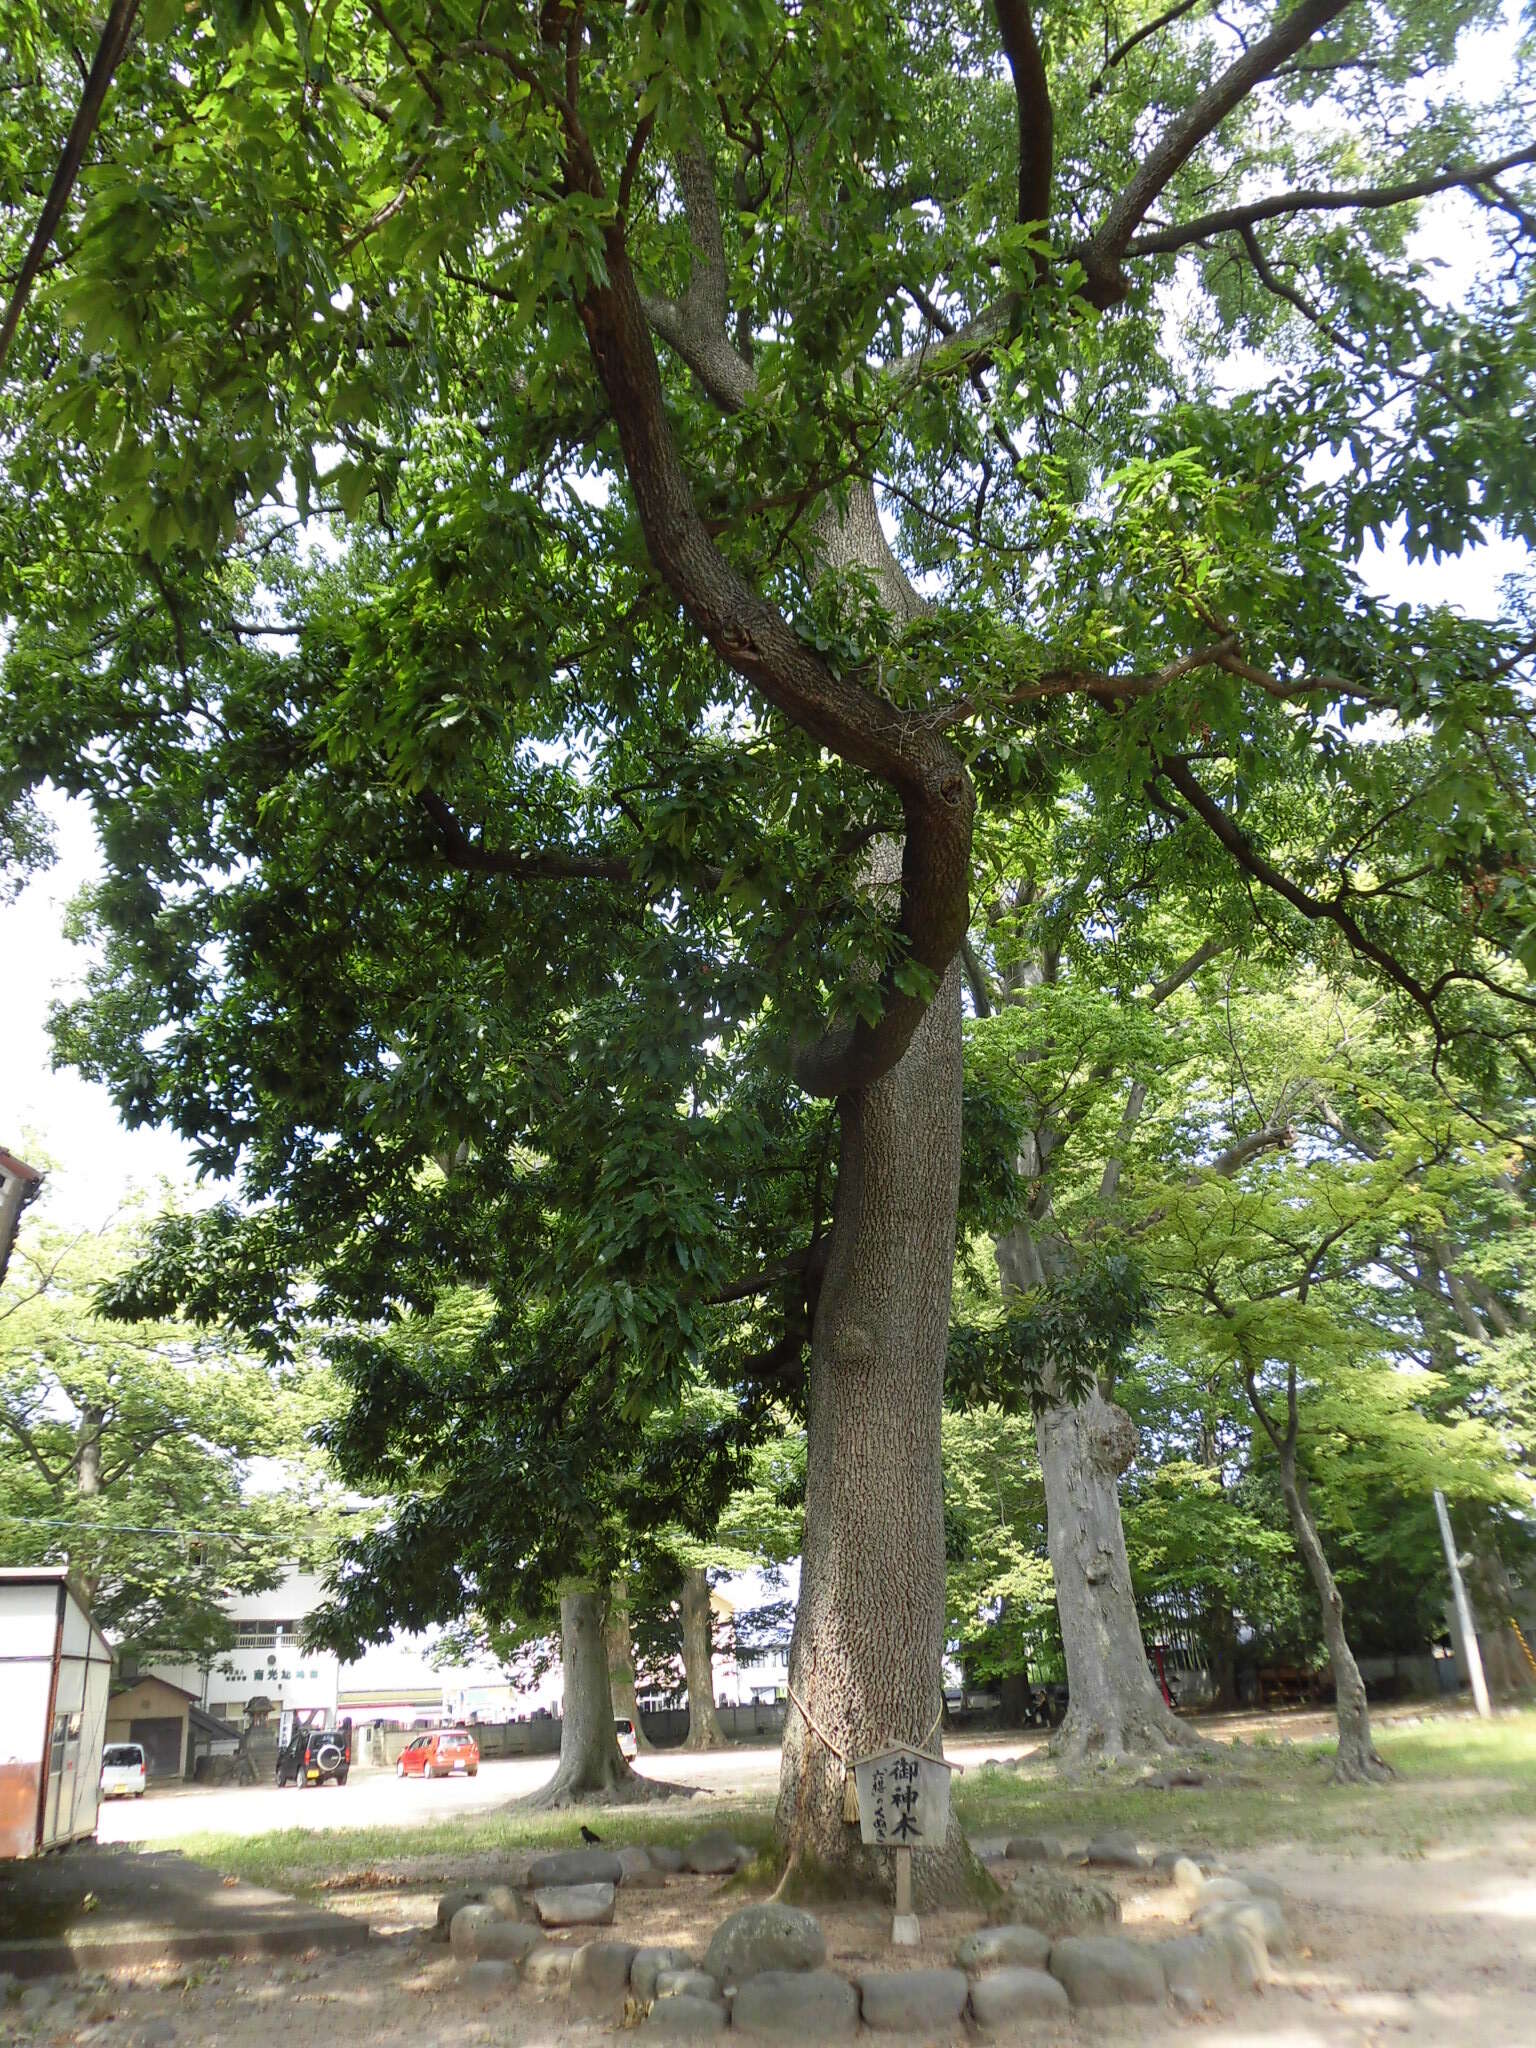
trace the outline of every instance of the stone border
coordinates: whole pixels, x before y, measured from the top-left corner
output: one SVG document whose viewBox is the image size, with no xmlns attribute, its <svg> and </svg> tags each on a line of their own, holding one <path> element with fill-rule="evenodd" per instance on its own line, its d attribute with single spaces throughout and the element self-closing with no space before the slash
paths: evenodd
<svg viewBox="0 0 1536 2048">
<path fill-rule="evenodd" d="M 576 2011 L 681 2040 L 733 2029 L 766 2039 L 846 2038 L 860 2031 L 931 2034 L 967 2022 L 984 2033 L 1019 2021 L 1127 2004 L 1156 2005 L 1169 1998 L 1188 2015 L 1218 2000 L 1261 1989 L 1270 1977 L 1269 1956 L 1290 1947 L 1283 1889 L 1265 1872 L 1210 1867 L 1172 1850 L 1155 1855 L 1133 1836 L 1100 1837 L 1080 1856 L 1030 1837 L 1008 1843 L 1010 1860 L 1072 1861 L 1155 1874 L 1172 1883 L 1188 1910 L 1189 1932 L 1153 1942 L 1113 1932 L 1051 1936 L 1024 1924 L 993 1925 L 963 1939 L 949 1967 L 862 1971 L 854 1977 L 826 1967 L 825 1937 L 814 1914 L 772 1903 L 745 1906 L 716 1927 L 703 1962 L 681 1950 L 603 1937 L 574 1945 L 549 1942 L 544 1929 L 611 1925 L 618 1885 L 666 1883 L 649 1851 L 595 1849 L 532 1860 L 526 1888 L 496 1885 L 444 1894 L 437 1926 L 477 1986 L 565 1996 Z M 659 1859 L 687 1870 L 723 1857 L 729 1839 L 719 1832 Z M 751 1854 L 732 1843 L 734 1869 Z M 579 1875 L 618 1866 L 618 1878 Z"/>
</svg>

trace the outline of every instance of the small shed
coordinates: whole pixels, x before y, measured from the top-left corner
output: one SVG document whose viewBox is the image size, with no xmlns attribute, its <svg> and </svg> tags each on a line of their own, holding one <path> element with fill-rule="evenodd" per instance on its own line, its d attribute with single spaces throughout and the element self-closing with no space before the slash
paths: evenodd
<svg viewBox="0 0 1536 2048">
<path fill-rule="evenodd" d="M 189 1731 L 190 1712 L 196 1701 L 194 1693 L 146 1673 L 112 1695 L 108 1706 L 107 1739 L 109 1743 L 137 1742 L 144 1750 L 147 1776 L 154 1781 L 190 1776 Z"/>
<path fill-rule="evenodd" d="M 61 1566 L 0 1569 L 0 1861 L 26 1858 L 95 1835 L 111 1670 L 111 1650 Z"/>
</svg>

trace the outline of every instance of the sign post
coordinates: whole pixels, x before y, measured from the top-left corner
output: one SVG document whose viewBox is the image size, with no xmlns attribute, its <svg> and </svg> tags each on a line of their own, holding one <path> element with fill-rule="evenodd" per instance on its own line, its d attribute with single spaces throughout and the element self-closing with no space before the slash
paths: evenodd
<svg viewBox="0 0 1536 2048">
<path fill-rule="evenodd" d="M 919 1940 L 919 1924 L 913 1908 L 912 1851 L 942 1848 L 949 1820 L 949 1776 L 959 1767 L 910 1747 L 894 1746 L 854 1763 L 862 1841 L 867 1845 L 890 1848 L 894 1853 L 896 1908 L 891 1937 L 895 1946 L 916 1946 Z"/>
</svg>

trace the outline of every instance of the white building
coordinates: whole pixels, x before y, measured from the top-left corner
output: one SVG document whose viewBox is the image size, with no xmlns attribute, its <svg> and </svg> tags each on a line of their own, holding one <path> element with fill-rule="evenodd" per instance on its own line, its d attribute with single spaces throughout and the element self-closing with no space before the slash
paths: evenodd
<svg viewBox="0 0 1536 2048">
<path fill-rule="evenodd" d="M 232 1596 L 225 1606 L 236 1632 L 233 1648 L 205 1671 L 195 1666 L 155 1664 L 153 1673 L 192 1692 L 207 1712 L 238 1727 L 247 1717 L 253 1702 L 262 1702 L 274 1722 L 287 1709 L 322 1709 L 327 1718 L 350 1718 L 359 1724 L 379 1720 L 395 1726 L 432 1725 L 458 1716 L 457 1696 L 467 1688 L 505 1688 L 505 1675 L 496 1664 L 438 1666 L 430 1658 L 436 1634 L 397 1636 L 387 1643 L 369 1647 L 358 1660 L 344 1662 L 329 1652 L 302 1649 L 303 1624 L 325 1595 L 318 1576 L 291 1570 L 278 1586 L 264 1592 Z"/>
<path fill-rule="evenodd" d="M 285 1709 L 320 1709 L 326 1717 L 401 1727 L 461 1721 L 500 1721 L 561 1712 L 564 1685 L 557 1657 L 538 1677 L 515 1684 L 494 1660 L 437 1664 L 431 1655 L 439 1633 L 399 1634 L 346 1663 L 329 1652 L 301 1648 L 304 1622 L 326 1596 L 319 1576 L 294 1570 L 269 1592 L 232 1595 L 225 1605 L 235 1631 L 235 1645 L 206 1671 L 197 1666 L 155 1663 L 151 1673 L 191 1693 L 207 1713 L 238 1728 L 250 1717 L 252 1704 L 275 1725 Z M 736 1608 L 725 1588 L 713 1589 L 710 1601 L 716 1622 L 715 1691 L 717 1705 L 782 1699 L 788 1669 L 781 1658 L 737 1667 L 731 1624 Z M 664 1695 L 641 1692 L 641 1706 L 669 1704 Z"/>
</svg>

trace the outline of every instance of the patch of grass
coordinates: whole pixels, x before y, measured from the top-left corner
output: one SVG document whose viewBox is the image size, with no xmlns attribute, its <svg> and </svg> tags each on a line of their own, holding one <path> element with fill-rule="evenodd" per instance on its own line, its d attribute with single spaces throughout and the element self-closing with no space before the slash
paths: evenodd
<svg viewBox="0 0 1536 2048">
<path fill-rule="evenodd" d="M 1536 1713 L 1522 1710 L 1485 1724 L 1454 1714 L 1412 1725 L 1389 1723 L 1379 1732 L 1378 1750 L 1400 1775 L 1388 1787 L 1334 1786 L 1329 1781 L 1334 1744 L 1267 1738 L 1260 1744 L 1235 1743 L 1218 1755 L 1206 1786 L 1165 1791 L 1142 1785 L 1140 1769 L 1101 1765 L 1070 1781 L 1051 1763 L 1033 1759 L 1016 1770 L 972 1772 L 954 1788 L 955 1806 L 968 1830 L 977 1834 L 1052 1832 L 1075 1837 L 1118 1826 L 1170 1844 L 1224 1852 L 1285 1839 L 1341 1852 L 1368 1848 L 1421 1856 L 1432 1842 L 1477 1834 L 1501 1819 L 1536 1815 Z"/>
<path fill-rule="evenodd" d="M 706 1828 L 726 1828 L 744 1845 L 765 1852 L 772 1841 L 772 1806 L 711 1807 L 705 1813 L 661 1805 L 653 1809 L 571 1808 L 555 1812 L 478 1814 L 403 1829 L 387 1826 L 312 1830 L 288 1828 L 249 1838 L 225 1833 L 193 1834 L 145 1847 L 172 1850 L 250 1882 L 292 1892 L 337 1888 L 337 1878 L 357 1872 L 361 1889 L 375 1886 L 393 1870 L 408 1870 L 412 1886 L 430 1884 L 435 1864 L 446 1874 L 463 1859 L 518 1849 L 557 1851 L 581 1846 L 579 1828 L 584 1822 L 601 1834 L 604 1846 L 684 1841 Z"/>
<path fill-rule="evenodd" d="M 1330 1785 L 1332 1743 L 1267 1738 L 1261 1747 L 1237 1742 L 1219 1752 L 1205 1787 L 1162 1791 L 1141 1784 L 1139 1769 L 1101 1766 L 1069 1781 L 1047 1760 L 1031 1760 L 1016 1770 L 970 1770 L 952 1788 L 957 1814 L 972 1835 L 1053 1832 L 1076 1838 L 1118 1826 L 1167 1844 L 1228 1853 L 1288 1840 L 1338 1852 L 1371 1849 L 1418 1858 L 1436 1843 L 1477 1837 L 1505 1819 L 1536 1818 L 1536 1710 L 1503 1713 L 1488 1725 L 1456 1713 L 1382 1725 L 1377 1747 L 1400 1774 L 1388 1787 Z M 198 1833 L 164 1844 L 223 1872 L 286 1891 L 317 1891 L 354 1872 L 361 1884 L 376 1884 L 398 1870 L 423 1889 L 465 1859 L 507 1850 L 572 1848 L 584 1821 L 613 1846 L 683 1841 L 705 1828 L 723 1827 L 761 1855 L 753 1870 L 772 1870 L 772 1796 L 694 1811 L 666 1802 L 653 1807 L 570 1809 L 553 1813 L 490 1812 L 405 1829 L 383 1826 L 315 1831 L 288 1828 L 253 1837 Z"/>
</svg>

